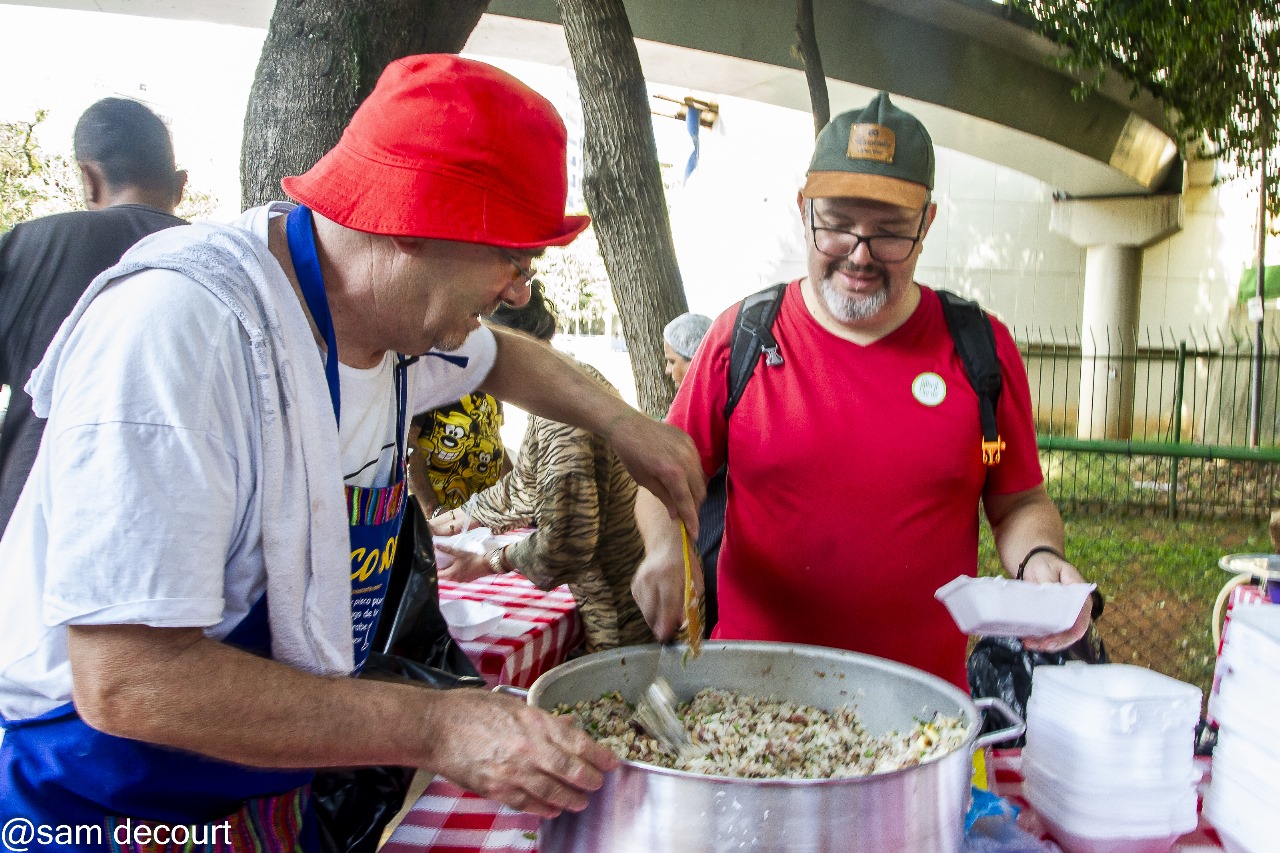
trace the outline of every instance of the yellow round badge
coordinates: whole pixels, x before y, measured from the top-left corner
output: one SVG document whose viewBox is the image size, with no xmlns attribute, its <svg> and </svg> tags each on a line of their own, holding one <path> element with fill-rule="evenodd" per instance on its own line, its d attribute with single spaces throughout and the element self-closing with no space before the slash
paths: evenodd
<svg viewBox="0 0 1280 853">
<path fill-rule="evenodd" d="M 912 394 L 921 404 L 932 407 L 939 405 L 946 397 L 946 384 L 944 379 L 938 374 L 931 372 L 926 372 L 917 376 L 912 383 Z"/>
</svg>

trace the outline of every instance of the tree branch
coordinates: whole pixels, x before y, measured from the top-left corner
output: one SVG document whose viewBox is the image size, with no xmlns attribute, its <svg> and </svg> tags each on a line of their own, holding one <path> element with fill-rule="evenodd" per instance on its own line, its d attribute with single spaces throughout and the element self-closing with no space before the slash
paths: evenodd
<svg viewBox="0 0 1280 853">
<path fill-rule="evenodd" d="M 812 0 L 797 0 L 796 49 L 805 71 L 810 98 L 816 136 L 830 120 L 830 106 L 828 90 L 815 28 Z"/>
</svg>

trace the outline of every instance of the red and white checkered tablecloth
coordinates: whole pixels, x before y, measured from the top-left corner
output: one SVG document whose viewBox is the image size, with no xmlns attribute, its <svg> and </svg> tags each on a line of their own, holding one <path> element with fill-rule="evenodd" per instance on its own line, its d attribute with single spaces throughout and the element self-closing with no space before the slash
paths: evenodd
<svg viewBox="0 0 1280 853">
<path fill-rule="evenodd" d="M 383 853 L 535 853 L 539 818 L 516 812 L 437 779 L 418 802 L 405 820 L 381 849 Z M 988 769 L 994 773 L 994 791 L 1022 808 L 1017 824 L 1044 840 L 1053 838 L 1022 794 L 1021 750 L 997 750 L 992 755 Z M 1179 839 L 1174 848 L 1175 853 L 1215 853 L 1223 848 L 1215 833 L 1201 817 L 1197 829 Z M 1198 758 L 1199 765 L 1208 772 L 1209 759 Z"/>
<path fill-rule="evenodd" d="M 506 612 L 502 621 L 491 633 L 458 644 L 491 686 L 505 684 L 528 688 L 542 673 L 562 663 L 583 638 L 583 627 L 571 594 L 565 585 L 551 591 L 542 591 L 518 574 L 505 574 L 462 583 L 440 580 L 440 600 L 463 599 L 484 601 L 501 606 Z M 386 853 L 460 853 L 464 851 L 504 851 L 508 853 L 527 853 L 534 850 L 539 818 L 510 809 L 466 791 L 438 777 L 434 779 L 382 849 Z"/>
<path fill-rule="evenodd" d="M 491 632 L 469 641 L 457 642 L 491 687 L 502 684 L 526 688 L 542 673 L 565 661 L 572 650 L 581 644 L 584 636 L 582 624 L 573 598 L 566 585 L 550 591 L 540 590 L 522 576 L 512 573 L 492 576 L 465 583 L 439 581 L 440 600 L 464 599 L 487 602 L 502 607 L 505 612 L 504 618 Z"/>
<path fill-rule="evenodd" d="M 539 817 L 518 812 L 464 790 L 440 778 L 436 778 L 382 847 L 380 853 L 509 853 L 531 853 L 535 851 Z"/>
</svg>

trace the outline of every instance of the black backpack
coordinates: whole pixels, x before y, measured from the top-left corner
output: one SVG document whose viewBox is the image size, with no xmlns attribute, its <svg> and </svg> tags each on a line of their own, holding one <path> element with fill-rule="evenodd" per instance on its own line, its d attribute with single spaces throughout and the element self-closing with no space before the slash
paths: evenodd
<svg viewBox="0 0 1280 853">
<path fill-rule="evenodd" d="M 971 384 L 977 392 L 983 437 L 981 450 L 984 463 L 989 466 L 998 465 L 1003 444 L 998 434 L 996 412 L 1002 386 L 1002 379 L 990 319 L 977 303 L 945 290 L 938 290 L 947 324 Z M 780 366 L 784 361 L 771 330 L 788 284 L 784 281 L 747 297 L 740 303 L 732 333 L 727 383 L 728 395 L 725 411 L 726 421 L 730 418 L 762 356 L 766 367 Z M 707 496 L 700 510 L 697 548 L 704 570 L 706 612 L 705 631 L 709 632 L 718 619 L 717 568 L 719 551 L 724 529 L 726 462 L 707 483 Z"/>
<path fill-rule="evenodd" d="M 981 450 L 984 464 L 991 466 L 998 464 L 1003 443 L 998 434 L 996 411 L 1002 387 L 1002 378 L 990 318 L 977 303 L 946 290 L 937 290 L 948 327 L 971 384 L 979 398 L 979 415 L 983 436 Z M 766 367 L 782 366 L 783 362 L 772 329 L 788 284 L 784 281 L 746 297 L 740 304 L 733 328 L 727 377 L 728 397 L 725 409 L 726 421 L 730 418 L 762 356 Z"/>
</svg>

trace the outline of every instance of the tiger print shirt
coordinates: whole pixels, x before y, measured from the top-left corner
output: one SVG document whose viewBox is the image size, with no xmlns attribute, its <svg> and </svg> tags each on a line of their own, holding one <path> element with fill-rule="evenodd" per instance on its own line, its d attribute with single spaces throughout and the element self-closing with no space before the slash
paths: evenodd
<svg viewBox="0 0 1280 853">
<path fill-rule="evenodd" d="M 637 486 L 604 439 L 588 431 L 531 415 L 514 467 L 493 486 L 479 493 L 474 514 L 475 522 L 498 531 L 534 526 L 532 535 L 506 549 L 507 561 L 539 588 L 550 589 L 567 582 L 584 621 L 587 653 L 618 646 L 653 642 L 653 636 L 629 588 L 645 550 L 633 515 Z M 595 369 L 578 363 L 616 394 L 616 389 Z"/>
</svg>

